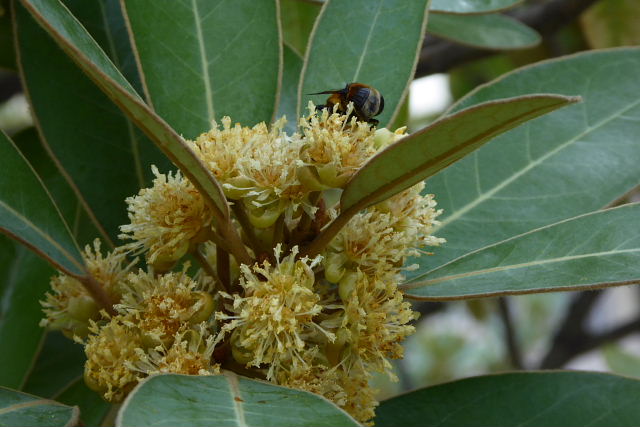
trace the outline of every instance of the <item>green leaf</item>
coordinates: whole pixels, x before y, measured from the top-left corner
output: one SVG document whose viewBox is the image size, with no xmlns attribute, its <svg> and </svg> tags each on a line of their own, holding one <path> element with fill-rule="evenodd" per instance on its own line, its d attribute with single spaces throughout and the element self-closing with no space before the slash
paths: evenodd
<svg viewBox="0 0 640 427">
<path fill-rule="evenodd" d="M 277 93 L 280 81 L 281 45 L 279 33 L 276 1 L 234 0 L 186 0 L 170 2 L 145 2 L 124 0 L 126 13 L 143 74 L 143 81 L 148 97 L 156 112 L 186 138 L 193 138 L 210 129 L 212 119 L 220 120 L 224 116 L 230 116 L 234 121 L 246 125 L 271 121 L 275 112 Z"/>
<path fill-rule="evenodd" d="M 77 425 L 79 417 L 79 412 L 77 407 L 70 407 L 51 400 L 41 399 L 41 398 L 6 388 L 0 386 L 0 425 L 5 426 L 73 426 Z"/>
<path fill-rule="evenodd" d="M 619 344 L 610 344 L 602 347 L 602 353 L 609 368 L 615 373 L 631 377 L 636 377 L 640 378 L 640 357 L 636 354 L 625 351 Z"/>
<path fill-rule="evenodd" d="M 166 168 L 168 162 L 151 142 L 143 136 L 119 110 L 56 45 L 46 32 L 38 25 L 24 8 L 17 5 L 16 15 L 17 43 L 23 80 L 28 90 L 32 108 L 38 119 L 38 124 L 49 149 L 76 189 L 87 210 L 104 236 L 110 238 L 110 243 L 115 241 L 119 231 L 118 226 L 127 222 L 125 198 L 133 194 L 150 181 L 150 161 Z M 83 15 L 86 19 L 103 19 L 101 2 L 84 2 Z M 47 62 L 46 70 L 41 66 L 44 57 Z M 51 100 L 55 100 L 56 107 L 52 108 Z"/>
<path fill-rule="evenodd" d="M 3 172 L 3 178 L 0 182 L 0 231 L 23 243 L 39 255 L 43 257 L 57 268 L 73 276 L 82 276 L 86 274 L 78 247 L 54 202 L 33 169 L 19 151 L 15 145 L 4 133 L 0 133 L 0 168 Z"/>
<path fill-rule="evenodd" d="M 584 215 L 541 228 L 473 252 L 415 279 L 401 287 L 413 298 L 436 300 L 540 292 L 580 290 L 596 287 L 640 283 L 640 235 L 629 232 L 640 229 L 640 204 L 631 204 L 616 208 Z"/>
<path fill-rule="evenodd" d="M 95 2 L 88 2 L 81 0 L 63 0 L 65 5 L 87 30 L 109 57 L 113 63 L 138 93 L 142 93 L 143 89 L 136 61 L 122 9 L 120 0 L 99 0 Z"/>
<path fill-rule="evenodd" d="M 541 37 L 536 31 L 513 18 L 499 14 L 475 15 L 433 14 L 429 20 L 427 32 L 440 37 L 459 43 L 480 48 L 500 50 L 529 48 L 540 43 Z"/>
<path fill-rule="evenodd" d="M 98 426 L 103 425 L 103 421 L 110 411 L 113 406 L 102 399 L 99 394 L 85 386 L 84 380 L 80 378 L 56 397 L 56 401 L 72 406 L 79 406 L 81 420 L 85 426 Z"/>
<path fill-rule="evenodd" d="M 21 0 L 23 4 L 54 39 L 58 44 L 109 97 L 113 101 L 140 127 L 181 170 L 186 177 L 197 187 L 212 206 L 218 209 L 216 215 L 219 220 L 229 218 L 228 206 L 220 185 L 179 135 L 149 108 L 140 98 L 115 66 L 82 26 L 58 0 Z"/>
<path fill-rule="evenodd" d="M 577 101 L 579 99 L 553 95 L 544 95 L 540 94 L 493 101 L 475 106 L 444 118 L 390 146 L 375 156 L 356 173 L 346 186 L 341 198 L 341 208 L 344 212 L 349 209 L 361 209 L 384 200 L 436 173 L 479 147 L 492 138 L 524 122 Z"/>
<path fill-rule="evenodd" d="M 412 79 L 425 30 L 429 0 L 406 1 L 402 0 L 331 0 L 324 5 L 317 21 L 305 59 L 298 96 L 298 116 L 306 109 L 309 99 L 317 105 L 325 103 L 326 95 L 307 95 L 331 89 L 339 89 L 351 82 L 365 83 L 378 89 L 385 98 L 385 109 L 378 118 L 382 127 L 393 119 Z"/>
<path fill-rule="evenodd" d="M 430 9 L 430 11 L 437 13 L 466 14 L 481 14 L 494 12 L 504 10 L 512 7 L 522 2 L 524 0 L 433 0 Z"/>
<path fill-rule="evenodd" d="M 640 390 L 640 381 L 609 374 L 586 372 L 521 372 L 469 378 L 422 389 L 383 401 L 377 410 L 376 426 L 481 426 L 636 426 L 640 424 L 640 406 L 636 403 Z"/>
<path fill-rule="evenodd" d="M 302 58 L 291 48 L 286 45 L 284 47 L 283 76 L 282 87 L 278 112 L 276 117 L 279 118 L 283 116 L 287 117 L 287 123 L 285 129 L 292 134 L 297 128 L 297 114 L 296 110 L 297 98 L 297 91 L 302 63 Z"/>
<path fill-rule="evenodd" d="M 233 426 L 359 426 L 356 422 L 343 411 L 322 397 L 308 392 L 295 390 L 263 382 L 246 379 L 226 371 L 224 375 L 208 376 L 190 376 L 173 374 L 154 376 L 142 382 L 132 391 L 123 404 L 116 420 L 116 426 L 138 426 L 143 425 L 166 426 L 218 425 Z"/>
<path fill-rule="evenodd" d="M 13 136 L 13 140 L 18 148 L 32 166 L 44 184 L 61 213 L 64 220 L 68 224 L 75 239 L 81 246 L 90 243 L 98 236 L 98 232 L 73 190 L 52 159 L 39 139 L 36 129 L 32 127 L 24 130 Z"/>
<path fill-rule="evenodd" d="M 280 8 L 282 25 L 283 37 L 285 44 L 285 55 L 286 53 L 286 45 L 288 45 L 300 55 L 304 55 L 313 26 L 320 11 L 321 4 L 317 3 L 297 0 L 280 0 Z M 282 88 L 286 89 L 283 74 L 283 83 Z M 286 56 L 285 58 L 285 67 L 286 65 Z"/>
<path fill-rule="evenodd" d="M 23 390 L 29 393 L 54 399 L 78 381 L 83 379 L 83 366 L 86 359 L 82 346 L 65 337 L 58 331 L 52 331 L 47 333 L 40 353 L 25 385 Z"/>
<path fill-rule="evenodd" d="M 476 90 L 454 107 L 453 111 L 491 100 L 530 93 L 542 89 L 556 93 L 582 96 L 584 102 L 535 120 L 496 138 L 476 152 L 430 178 L 426 190 L 434 194 L 444 213 L 434 235 L 446 238 L 447 243 L 434 250 L 434 256 L 419 258 L 420 269 L 407 275 L 414 278 L 469 252 L 540 227 L 602 208 L 637 186 L 640 181 L 640 145 L 636 142 L 640 130 L 640 89 L 637 78 L 629 70 L 640 68 L 640 48 L 628 48 L 607 51 L 589 52 L 541 63 L 518 70 Z"/>
<path fill-rule="evenodd" d="M 18 389 L 22 388 L 39 352 L 45 330 L 38 325 L 43 313 L 39 302 L 48 288 L 49 278 L 54 272 L 48 264 L 27 250 L 24 246 L 10 240 L 4 236 L 0 236 L 0 343 L 4 343 L 0 352 L 0 386 Z"/>
</svg>

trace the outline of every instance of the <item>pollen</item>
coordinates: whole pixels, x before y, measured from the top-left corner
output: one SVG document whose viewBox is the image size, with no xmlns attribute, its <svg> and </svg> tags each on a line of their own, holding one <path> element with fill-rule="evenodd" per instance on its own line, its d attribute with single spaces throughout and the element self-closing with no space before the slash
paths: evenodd
<svg viewBox="0 0 640 427">
<path fill-rule="evenodd" d="M 114 317 L 105 325 L 100 327 L 93 321 L 90 327 L 91 334 L 85 344 L 85 353 L 87 357 L 84 376 L 85 382 L 90 388 L 102 394 L 105 399 L 110 402 L 120 402 L 137 383 L 142 378 L 142 374 L 130 368 L 131 364 L 136 364 L 140 359 L 138 350 L 143 346 L 140 334 L 135 327 L 125 325 L 120 317 Z"/>
<path fill-rule="evenodd" d="M 267 379 L 271 379 L 280 368 L 303 359 L 305 352 L 309 350 L 307 341 L 312 339 L 330 341 L 334 339 L 333 334 L 323 329 L 315 320 L 323 308 L 320 304 L 320 296 L 314 291 L 315 277 L 312 269 L 320 262 L 321 257 L 296 259 L 298 250 L 295 246 L 289 255 L 281 259 L 281 245 L 275 248 L 276 265 L 266 261 L 261 265 L 256 264 L 252 267 L 242 265 L 240 283 L 244 291 L 244 296 L 236 294 L 228 297 L 233 300 L 228 308 L 233 314 L 217 312 L 217 320 L 229 320 L 222 328 L 222 334 L 233 330 L 232 342 L 238 362 L 257 367 L 268 363 Z"/>
<path fill-rule="evenodd" d="M 128 206 L 130 224 L 120 226 L 122 233 L 119 238 L 133 240 L 147 252 L 147 262 L 160 271 L 165 271 L 197 244 L 206 240 L 209 232 L 212 218 L 211 213 L 200 194 L 191 183 L 178 172 L 165 175 L 160 173 L 156 167 L 152 165 L 152 171 L 155 176 L 152 187 L 143 189 L 137 195 L 125 199 Z"/>
<path fill-rule="evenodd" d="M 120 304 L 115 306 L 116 310 L 124 316 L 127 322 L 138 327 L 149 344 L 170 344 L 173 340 L 175 335 L 186 325 L 196 324 L 210 319 L 215 305 L 209 292 L 211 281 L 197 282 L 184 272 L 172 272 L 157 276 L 140 270 L 138 273 L 130 273 L 125 283 L 126 291 Z"/>
<path fill-rule="evenodd" d="M 446 241 L 431 235 L 434 226 L 438 224 L 437 218 L 443 211 L 434 209 L 436 205 L 432 195 L 420 195 L 425 183 L 420 183 L 377 205 L 364 212 L 355 215 L 330 244 L 325 254 L 325 269 L 330 273 L 329 280 L 336 282 L 341 279 L 345 271 L 355 271 L 359 269 L 373 277 L 382 277 L 400 273 L 400 268 L 409 257 L 420 257 L 423 253 L 420 248 L 427 246 L 438 246 Z"/>
</svg>

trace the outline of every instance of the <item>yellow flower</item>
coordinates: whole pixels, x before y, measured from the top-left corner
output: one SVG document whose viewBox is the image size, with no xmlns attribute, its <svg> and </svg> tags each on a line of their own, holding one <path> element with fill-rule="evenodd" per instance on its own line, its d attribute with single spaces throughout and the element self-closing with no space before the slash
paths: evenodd
<svg viewBox="0 0 640 427">
<path fill-rule="evenodd" d="M 299 157 L 305 164 L 314 167 L 319 181 L 324 185 L 331 188 L 342 188 L 353 174 L 384 146 L 395 141 L 404 135 L 404 127 L 393 134 L 385 129 L 375 130 L 370 124 L 359 121 L 354 117 L 349 121 L 347 115 L 343 115 L 336 112 L 330 112 L 326 109 L 316 113 L 314 104 L 310 103 L 309 107 L 310 115 L 299 122 L 302 134 L 303 147 Z"/>
<path fill-rule="evenodd" d="M 346 333 L 340 335 L 344 343 L 340 354 L 341 362 L 347 370 L 354 368 L 361 369 L 370 368 L 381 372 L 386 370 L 392 379 L 396 377 L 390 372 L 391 366 L 387 358 L 403 358 L 403 349 L 400 343 L 415 331 L 414 326 L 407 324 L 417 318 L 419 314 L 412 311 L 410 303 L 403 301 L 403 296 L 394 283 L 388 283 L 369 277 L 360 271 L 347 275 L 340 283 L 340 293 L 344 306 L 344 313 L 341 327 Z"/>
<path fill-rule="evenodd" d="M 240 285 L 244 291 L 244 296 L 239 295 L 227 296 L 233 299 L 233 305 L 227 308 L 234 314 L 217 313 L 217 320 L 229 320 L 222 328 L 220 337 L 233 330 L 231 342 L 234 356 L 238 362 L 257 367 L 263 364 L 269 364 L 267 379 L 273 378 L 276 371 L 294 360 L 301 360 L 305 352 L 314 349 L 306 341 L 333 340 L 333 335 L 313 321 L 321 313 L 320 296 L 314 292 L 315 277 L 312 269 L 321 261 L 319 256 L 310 261 L 307 257 L 295 260 L 299 248 L 294 247 L 289 255 L 280 260 L 281 245 L 274 250 L 277 265 L 273 266 L 266 260 L 261 267 L 257 264 L 251 267 L 242 264 Z"/>
<path fill-rule="evenodd" d="M 212 363 L 212 358 L 215 345 L 213 336 L 208 333 L 207 326 L 203 323 L 191 329 L 183 329 L 176 333 L 173 342 L 168 348 L 163 345 L 148 349 L 145 353 L 142 349 L 136 349 L 140 360 L 136 362 L 133 368 L 148 375 L 159 373 L 176 373 L 190 375 L 211 375 L 220 373 L 220 365 Z"/>
<path fill-rule="evenodd" d="M 41 326 L 56 330 L 60 330 L 70 338 L 76 335 L 84 338 L 88 333 L 89 319 L 98 320 L 99 306 L 83 285 L 77 279 L 63 274 L 51 278 L 50 286 L 53 292 L 45 294 L 45 300 L 41 302 L 45 316 L 40 322 Z M 92 277 L 100 284 L 115 303 L 121 298 L 121 282 L 137 260 L 128 263 L 127 256 L 128 247 L 124 246 L 119 247 L 103 256 L 100 251 L 101 243 L 99 239 L 94 239 L 93 248 L 87 244 L 82 254 L 87 268 Z"/>
<path fill-rule="evenodd" d="M 153 187 L 140 190 L 137 196 L 127 197 L 126 202 L 128 206 L 130 224 L 120 226 L 122 233 L 119 237 L 123 239 L 130 239 L 134 240 L 147 251 L 147 262 L 155 267 L 157 271 L 165 271 L 186 254 L 193 246 L 206 240 L 209 233 L 212 217 L 210 210 L 201 195 L 191 183 L 178 172 L 165 175 L 160 173 L 156 167 L 152 165 L 152 171 L 156 177 L 153 182 Z"/>
<path fill-rule="evenodd" d="M 296 369 L 279 373 L 277 383 L 286 386 L 297 389 L 304 390 L 323 396 L 343 409 L 359 421 L 369 425 L 374 424 L 369 422 L 375 415 L 374 410 L 378 403 L 375 399 L 374 391 L 369 384 L 371 376 L 366 370 L 353 369 L 348 372 L 340 366 L 330 368 L 322 364 L 309 365 L 306 369 Z"/>
<path fill-rule="evenodd" d="M 269 131 L 264 123 L 257 124 L 253 128 L 243 127 L 237 123 L 232 127 L 230 118 L 225 116 L 222 120 L 222 130 L 214 120 L 212 129 L 202 134 L 194 141 L 187 141 L 191 148 L 220 182 L 225 183 L 238 176 L 237 163 L 238 159 L 246 155 L 247 148 L 253 141 L 267 138 Z"/>
<path fill-rule="evenodd" d="M 85 365 L 84 379 L 87 385 L 92 389 L 101 393 L 106 400 L 112 402 L 120 402 L 144 375 L 130 367 L 140 361 L 139 349 L 143 346 L 140 334 L 136 328 L 124 324 L 121 317 L 117 316 L 110 320 L 106 325 L 99 327 L 95 322 L 91 321 L 90 334 L 84 347 L 87 358 Z"/>
<path fill-rule="evenodd" d="M 436 246 L 445 240 L 431 235 L 434 225 L 439 223 L 435 220 L 442 211 L 435 210 L 435 202 L 432 195 L 420 195 L 425 183 L 420 183 L 365 211 L 355 215 L 333 240 L 326 250 L 324 263 L 327 280 L 337 283 L 347 271 L 354 271 L 358 269 L 373 277 L 383 278 L 398 273 L 408 257 L 417 257 L 423 253 L 418 249 L 427 245 Z"/>
<path fill-rule="evenodd" d="M 221 130 L 214 121 L 214 128 L 198 137 L 195 142 L 190 143 L 196 153 L 205 163 L 221 183 L 226 196 L 233 200 L 241 200 L 254 227 L 261 228 L 271 227 L 283 213 L 288 224 L 292 224 L 301 213 L 300 208 L 312 210 L 307 201 L 308 190 L 303 187 L 296 176 L 297 162 L 299 157 L 300 143 L 283 133 L 284 119 L 275 123 L 269 128 L 263 122 L 251 128 L 241 127 L 237 124 L 232 128 L 230 118 L 226 117 L 222 119 L 223 126 Z"/>
<path fill-rule="evenodd" d="M 196 282 L 187 275 L 186 270 L 178 273 L 172 272 L 157 276 L 150 273 L 146 273 L 141 270 L 137 273 L 130 273 L 124 286 L 126 290 L 122 298 L 122 302 L 114 307 L 122 315 L 127 323 L 140 329 L 145 343 L 155 345 L 162 344 L 169 345 L 177 333 L 186 325 L 194 325 L 204 321 L 208 321 L 213 313 L 215 305 L 213 298 L 209 293 L 211 281 L 207 280 Z"/>
</svg>

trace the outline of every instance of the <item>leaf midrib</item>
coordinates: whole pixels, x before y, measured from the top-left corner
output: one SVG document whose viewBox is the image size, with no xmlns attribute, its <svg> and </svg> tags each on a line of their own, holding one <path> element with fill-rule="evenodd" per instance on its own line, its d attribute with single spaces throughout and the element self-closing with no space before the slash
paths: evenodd
<svg viewBox="0 0 640 427">
<path fill-rule="evenodd" d="M 470 272 L 455 274 L 418 282 L 412 282 L 402 286 L 403 289 L 411 289 L 436 284 L 447 281 L 493 273 L 519 269 L 524 268 L 550 264 L 592 257 L 600 257 L 619 254 L 640 252 L 640 248 L 632 248 L 634 249 L 614 250 L 588 253 L 579 255 L 567 256 L 532 261 L 523 263 L 513 264 L 477 270 Z M 433 269 L 432 273 L 438 271 Z"/>
<path fill-rule="evenodd" d="M 140 156 L 138 140 L 135 136 L 133 125 L 130 120 L 123 115 L 122 119 L 125 121 L 129 138 L 135 171 L 139 186 L 143 187 L 145 183 L 141 160 Z M 109 26 L 106 15 L 106 11 L 104 5 L 101 1 L 98 2 L 100 9 L 102 23 L 105 29 L 106 36 L 115 67 L 121 70 L 122 66 L 118 52 L 115 46 L 114 38 L 111 27 Z"/>
<path fill-rule="evenodd" d="M 223 375 L 225 376 L 228 382 L 231 391 L 230 395 L 232 400 L 231 404 L 233 408 L 236 415 L 237 425 L 241 427 L 249 427 L 245 419 L 240 390 L 238 378 L 235 374 L 231 372 L 225 371 Z"/>
<path fill-rule="evenodd" d="M 194 17 L 196 34 L 200 53 L 201 65 L 203 79 L 204 85 L 208 117 L 207 116 L 207 121 L 214 120 L 215 115 L 209 70 L 209 61 L 208 63 L 202 28 L 202 24 L 199 13 L 197 4 L 197 0 L 191 0 Z"/>
<path fill-rule="evenodd" d="M 615 112 L 614 114 L 587 128 L 582 132 L 550 151 L 546 154 L 533 161 L 516 173 L 491 189 L 482 194 L 471 202 L 442 220 L 439 225 L 434 228 L 433 233 L 446 227 L 449 223 L 453 222 L 483 202 L 487 200 L 530 170 L 541 164 L 546 160 L 595 130 L 603 126 L 622 115 L 629 110 L 640 105 L 640 99 Z"/>
<path fill-rule="evenodd" d="M 359 60 L 352 82 L 357 82 L 359 74 L 369 47 L 370 42 L 373 37 L 373 31 L 377 23 L 378 18 L 381 10 L 383 1 L 379 0 L 378 7 L 376 11 L 372 22 L 370 26 L 362 53 L 360 56 Z"/>
<path fill-rule="evenodd" d="M 25 217 L 4 202 L 5 201 L 0 200 L 0 207 L 6 209 L 10 213 L 17 219 L 23 223 L 29 228 L 33 230 L 52 246 L 56 249 L 69 261 L 77 268 L 81 271 L 83 270 L 83 266 L 77 262 L 77 260 L 68 253 L 68 251 L 61 246 L 46 233 Z M 0 227 L 0 229 L 6 229 L 6 227 Z"/>
</svg>

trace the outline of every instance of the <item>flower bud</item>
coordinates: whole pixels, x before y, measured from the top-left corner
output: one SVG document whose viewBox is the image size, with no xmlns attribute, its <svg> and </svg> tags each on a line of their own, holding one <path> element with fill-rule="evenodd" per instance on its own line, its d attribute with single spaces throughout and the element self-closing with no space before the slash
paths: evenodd
<svg viewBox="0 0 640 427">
<path fill-rule="evenodd" d="M 84 371 L 83 377 L 84 381 L 88 388 L 102 395 L 106 390 L 107 392 L 107 387 L 95 381 L 95 379 L 91 377 L 90 373 L 86 368 Z"/>
<path fill-rule="evenodd" d="M 213 298 L 209 293 L 201 291 L 197 291 L 199 292 L 194 292 L 195 296 L 194 300 L 194 304 L 200 302 L 201 304 L 200 308 L 193 314 L 189 320 L 189 323 L 193 324 L 197 324 L 208 320 L 216 308 L 216 304 Z"/>
<path fill-rule="evenodd" d="M 315 167 L 309 166 L 304 166 L 297 169 L 296 172 L 297 178 L 306 189 L 312 191 L 321 191 L 329 188 L 321 182 L 317 171 Z"/>
<path fill-rule="evenodd" d="M 342 278 L 346 271 L 344 266 L 347 260 L 343 254 L 335 253 L 331 253 L 326 256 L 324 263 L 325 273 L 325 279 L 332 283 L 338 283 Z"/>
<path fill-rule="evenodd" d="M 386 147 L 394 142 L 395 142 L 395 134 L 386 128 L 380 128 L 376 130 L 374 137 L 374 145 L 376 149 L 381 149 Z"/>
<path fill-rule="evenodd" d="M 232 350 L 232 355 L 235 360 L 239 363 L 246 365 L 250 363 L 253 359 L 253 355 L 246 349 L 239 344 L 239 340 L 241 339 L 241 332 L 238 328 L 232 332 L 230 341 Z"/>
<path fill-rule="evenodd" d="M 326 346 L 325 354 L 329 363 L 334 366 L 340 363 L 341 359 L 341 355 L 342 351 L 350 336 L 349 331 L 341 328 L 337 330 L 336 334 L 336 338 L 333 342 L 329 342 Z"/>
<path fill-rule="evenodd" d="M 256 208 L 248 209 L 248 213 L 249 219 L 252 225 L 257 228 L 267 228 L 273 225 L 278 219 L 282 212 L 280 208 L 276 207 L 277 208 Z"/>
<path fill-rule="evenodd" d="M 357 272 L 349 271 L 343 277 L 340 281 L 338 285 L 338 289 L 339 295 L 342 301 L 348 301 L 355 290 L 358 279 L 359 274 Z"/>
<path fill-rule="evenodd" d="M 317 167 L 318 174 L 320 178 L 322 183 L 329 187 L 334 188 L 340 188 L 344 187 L 349 179 L 349 176 L 344 174 L 340 175 L 338 174 L 338 170 L 335 164 L 329 163 Z"/>
<path fill-rule="evenodd" d="M 252 181 L 245 177 L 235 177 L 227 179 L 227 183 L 223 184 L 223 192 L 229 199 L 236 200 L 240 199 L 248 192 L 248 188 L 252 187 L 254 185 Z"/>
<path fill-rule="evenodd" d="M 67 307 L 68 313 L 70 317 L 81 322 L 86 322 L 90 319 L 94 319 L 98 316 L 99 308 L 94 299 L 88 295 L 80 295 L 75 297 L 70 298 Z"/>
</svg>

